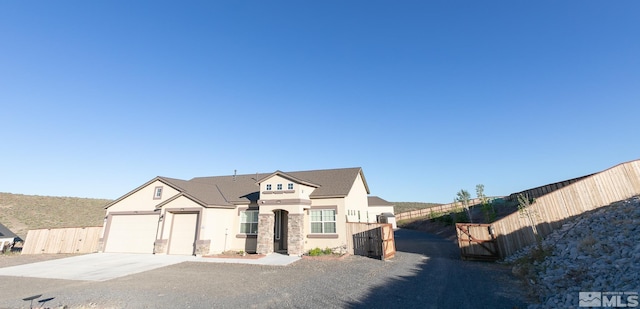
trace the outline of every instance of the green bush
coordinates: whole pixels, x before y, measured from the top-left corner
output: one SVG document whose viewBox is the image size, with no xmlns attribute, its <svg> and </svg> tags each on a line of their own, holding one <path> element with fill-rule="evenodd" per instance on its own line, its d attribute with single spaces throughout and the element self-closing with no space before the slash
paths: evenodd
<svg viewBox="0 0 640 309">
<path fill-rule="evenodd" d="M 317 247 L 316 248 L 309 250 L 308 255 L 311 256 L 329 255 L 333 254 L 333 251 L 329 248 L 321 249 Z"/>
</svg>

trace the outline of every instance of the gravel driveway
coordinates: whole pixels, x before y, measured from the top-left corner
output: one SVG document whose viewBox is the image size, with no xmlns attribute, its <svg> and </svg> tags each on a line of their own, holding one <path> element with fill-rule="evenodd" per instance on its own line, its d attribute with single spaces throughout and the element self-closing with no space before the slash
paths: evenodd
<svg viewBox="0 0 640 309">
<path fill-rule="evenodd" d="M 98 282 L 10 277 L 0 277 L 0 308 L 27 308 L 29 304 L 20 299 L 37 294 L 55 298 L 46 305 L 53 307 L 60 305 L 85 308 L 273 308 L 291 307 L 300 308 L 522 308 L 526 307 L 519 281 L 511 275 L 507 267 L 491 263 L 464 262 L 459 259 L 457 246 L 451 242 L 430 234 L 408 230 L 397 230 L 396 235 L 397 255 L 391 261 L 382 261 L 355 256 L 333 261 L 301 260 L 286 267 L 236 264 L 220 264 L 187 262 L 111 280 Z"/>
</svg>

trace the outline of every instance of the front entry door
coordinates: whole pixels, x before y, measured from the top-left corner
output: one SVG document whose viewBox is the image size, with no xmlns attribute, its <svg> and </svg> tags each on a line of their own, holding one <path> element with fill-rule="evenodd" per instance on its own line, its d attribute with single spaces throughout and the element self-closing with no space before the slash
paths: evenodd
<svg viewBox="0 0 640 309">
<path fill-rule="evenodd" d="M 284 210 L 275 210 L 274 213 L 275 217 L 274 232 L 274 252 L 287 253 L 287 234 L 288 216 L 288 212 Z"/>
</svg>

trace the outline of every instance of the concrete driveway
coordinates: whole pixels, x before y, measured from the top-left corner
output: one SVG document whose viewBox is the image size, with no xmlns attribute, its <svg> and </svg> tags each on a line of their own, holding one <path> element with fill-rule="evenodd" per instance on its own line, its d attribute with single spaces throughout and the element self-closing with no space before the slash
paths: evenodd
<svg viewBox="0 0 640 309">
<path fill-rule="evenodd" d="M 301 258 L 275 254 L 271 254 L 259 259 L 252 260 L 213 258 L 206 258 L 191 256 L 165 255 L 110 253 L 95 253 L 85 255 L 2 268 L 0 268 L 0 276 L 30 277 L 39 278 L 94 281 L 104 281 L 188 261 L 195 262 L 230 263 L 239 263 L 284 266 L 299 260 Z"/>
</svg>

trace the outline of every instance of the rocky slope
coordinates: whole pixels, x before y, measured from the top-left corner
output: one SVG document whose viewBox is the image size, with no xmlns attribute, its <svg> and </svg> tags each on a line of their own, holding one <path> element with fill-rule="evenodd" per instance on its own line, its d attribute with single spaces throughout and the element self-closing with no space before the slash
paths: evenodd
<svg viewBox="0 0 640 309">
<path fill-rule="evenodd" d="M 525 276 L 535 293 L 540 303 L 530 306 L 530 308 L 577 308 L 579 304 L 579 292 L 640 292 L 640 197 L 636 197 L 610 205 L 580 216 L 567 223 L 546 238 L 542 243 L 543 251 L 537 250 L 535 246 L 527 248 L 508 258 L 505 262 L 516 262 L 513 272 Z M 531 264 L 522 263 L 523 260 L 533 261 Z M 531 259 L 536 254 L 539 258 Z"/>
</svg>

